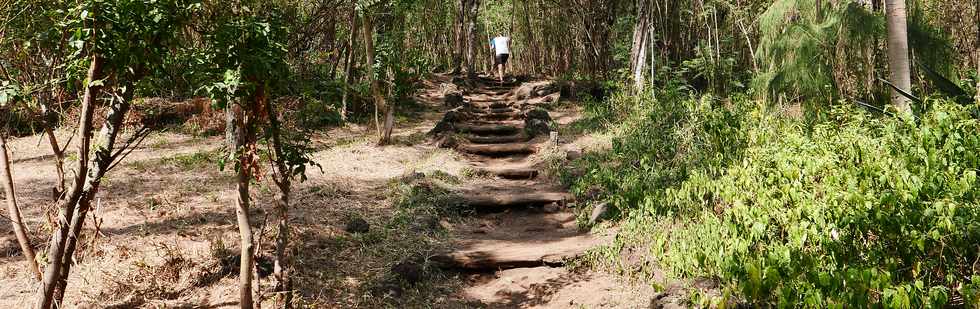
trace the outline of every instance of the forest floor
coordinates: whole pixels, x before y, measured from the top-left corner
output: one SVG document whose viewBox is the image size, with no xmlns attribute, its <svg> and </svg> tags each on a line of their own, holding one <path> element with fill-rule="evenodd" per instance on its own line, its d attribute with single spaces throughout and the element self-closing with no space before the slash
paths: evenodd
<svg viewBox="0 0 980 309">
<path fill-rule="evenodd" d="M 532 154 L 486 158 L 439 147 L 426 135 L 450 108 L 444 105 L 443 88 L 449 81 L 447 77 L 435 77 L 416 97 L 417 106 L 397 119 L 393 146 L 375 147 L 372 126 L 350 125 L 316 133 L 312 140 L 316 151 L 312 157 L 321 167 L 308 169 L 309 180 L 295 186 L 292 213 L 296 299 L 299 304 L 318 307 L 553 308 L 647 308 L 658 294 L 649 285 L 633 284 L 619 276 L 574 265 L 582 252 L 612 238 L 614 227 L 594 232 L 579 229 L 573 202 L 560 201 L 487 210 L 444 206 L 475 198 L 500 202 L 491 196 L 517 196 L 515 189 L 527 193 L 563 193 L 548 168 L 565 159 L 565 153 L 608 147 L 608 139 L 588 135 L 558 136 L 559 144 L 537 138 Z M 66 297 L 67 307 L 146 307 L 217 308 L 237 306 L 237 229 L 234 218 L 234 184 L 231 172 L 218 170 L 222 137 L 187 134 L 172 130 L 153 134 L 107 176 L 81 240 Z M 49 150 L 36 135 L 10 141 L 16 191 L 36 248 L 43 248 L 53 218 L 51 191 L 57 181 Z M 7 218 L 0 220 L 0 308 L 28 307 L 35 286 L 26 270 Z M 259 233 L 259 276 L 267 270 L 273 239 L 271 206 L 275 187 L 264 178 L 254 186 L 253 225 Z M 561 131 L 581 117 L 578 106 L 551 97 L 549 112 Z M 501 249 L 521 258 L 533 252 L 535 261 L 458 267 L 451 260 L 494 257 Z M 509 102 L 512 90 L 481 88 L 466 97 L 467 101 Z M 489 175 L 500 169 L 515 169 L 534 167 L 534 179 L 507 180 Z M 269 278 L 262 278 L 261 290 L 268 293 L 271 288 Z M 548 250 L 558 250 L 568 254 L 546 257 Z M 69 152 L 67 168 L 77 156 Z M 65 140 L 70 132 L 58 132 Z"/>
</svg>

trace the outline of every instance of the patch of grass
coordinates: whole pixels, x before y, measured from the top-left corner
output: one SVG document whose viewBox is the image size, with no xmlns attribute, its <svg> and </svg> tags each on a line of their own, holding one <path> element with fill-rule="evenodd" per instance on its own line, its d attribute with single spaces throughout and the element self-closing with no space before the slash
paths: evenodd
<svg viewBox="0 0 980 309">
<path fill-rule="evenodd" d="M 209 168 L 217 169 L 219 160 L 222 155 L 221 149 L 213 150 L 202 150 L 190 153 L 174 155 L 157 159 L 151 159 L 147 160 L 135 161 L 128 163 L 129 166 L 138 171 L 143 172 L 153 169 L 166 168 L 171 168 L 180 171 L 191 171 Z"/>
</svg>

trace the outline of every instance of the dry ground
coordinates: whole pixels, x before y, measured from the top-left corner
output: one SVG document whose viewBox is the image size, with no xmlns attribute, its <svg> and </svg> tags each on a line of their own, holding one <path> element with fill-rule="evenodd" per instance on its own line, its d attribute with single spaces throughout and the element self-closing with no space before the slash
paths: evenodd
<svg viewBox="0 0 980 309">
<path fill-rule="evenodd" d="M 467 219 L 437 211 L 430 207 L 404 207 L 412 189 L 397 180 L 416 171 L 447 182 L 468 181 L 466 162 L 453 152 L 425 142 L 424 136 L 445 110 L 435 83 L 427 83 L 428 89 L 418 96 L 426 110 L 398 120 L 394 146 L 374 147 L 372 127 L 354 125 L 316 134 L 314 160 L 322 166 L 308 171 L 309 180 L 295 187 L 292 214 L 296 272 L 294 285 L 299 304 L 320 308 L 432 307 L 439 308 L 500 307 L 604 307 L 631 308 L 648 306 L 653 291 L 648 287 L 623 284 L 618 277 L 591 271 L 541 267 L 528 272 L 505 271 L 494 274 L 429 271 L 417 285 L 393 280 L 390 268 L 404 260 L 445 250 L 456 231 L 471 224 Z M 151 135 L 143 145 L 107 176 L 77 253 L 77 266 L 73 268 L 66 300 L 67 307 L 232 307 L 237 305 L 236 262 L 228 257 L 237 251 L 238 236 L 234 218 L 234 188 L 230 172 L 217 170 L 220 138 L 162 132 Z M 36 248 L 42 248 L 51 226 L 47 212 L 52 203 L 50 193 L 56 179 L 49 151 L 36 136 L 11 140 L 16 191 Z M 34 287 L 19 252 L 7 218 L 0 218 L 0 297 L 0 308 L 28 308 Z M 274 187 L 264 180 L 254 186 L 255 209 L 252 222 L 261 237 L 260 254 L 269 255 L 274 234 L 266 220 Z M 586 149 L 605 146 L 605 140 L 580 135 L 566 142 L 565 149 Z M 352 218 L 363 218 L 372 225 L 368 233 L 347 233 L 344 226 Z M 569 106 L 552 114 L 559 123 L 568 124 L 578 116 L 577 108 Z M 262 289 L 269 291 L 269 281 L 262 279 Z M 69 154 L 69 169 L 75 155 Z"/>
</svg>

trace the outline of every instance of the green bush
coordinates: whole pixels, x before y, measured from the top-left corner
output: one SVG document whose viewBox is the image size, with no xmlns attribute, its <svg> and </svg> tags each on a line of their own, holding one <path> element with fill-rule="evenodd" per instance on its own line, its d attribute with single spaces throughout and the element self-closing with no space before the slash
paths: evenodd
<svg viewBox="0 0 980 309">
<path fill-rule="evenodd" d="M 675 277 L 714 277 L 738 292 L 748 302 L 759 305 L 830 307 L 933 307 L 947 304 L 959 294 L 967 304 L 978 305 L 980 238 L 980 187 L 975 176 L 980 166 L 980 127 L 973 108 L 937 101 L 916 121 L 875 117 L 851 108 L 836 107 L 827 121 L 812 127 L 775 115 L 759 103 L 738 99 L 726 105 L 708 97 L 683 100 L 683 104 L 639 103 L 645 115 L 623 132 L 609 152 L 583 159 L 588 172 L 573 184 L 579 194 L 600 187 L 598 198 L 608 200 L 625 214 L 626 222 L 619 246 L 641 241 L 646 243 L 662 268 Z"/>
</svg>

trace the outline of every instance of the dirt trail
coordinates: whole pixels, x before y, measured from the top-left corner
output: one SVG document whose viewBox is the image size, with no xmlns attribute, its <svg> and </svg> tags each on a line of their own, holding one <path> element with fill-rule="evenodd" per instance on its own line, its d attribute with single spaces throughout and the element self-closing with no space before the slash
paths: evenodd
<svg viewBox="0 0 980 309">
<path fill-rule="evenodd" d="M 464 96 L 460 106 L 448 112 L 434 131 L 441 134 L 440 146 L 456 149 L 477 173 L 489 176 L 468 180 L 458 190 L 463 202 L 476 210 L 474 217 L 463 227 L 457 229 L 452 251 L 433 257 L 435 261 L 447 268 L 464 271 L 470 274 L 468 286 L 461 292 L 464 298 L 477 301 L 492 308 L 645 308 L 650 306 L 650 298 L 654 293 L 647 287 L 638 287 L 625 284 L 615 276 L 566 267 L 566 262 L 583 255 L 586 251 L 611 240 L 611 235 L 594 235 L 578 227 L 575 214 L 569 209 L 573 197 L 547 177 L 543 167 L 559 147 L 557 132 L 550 132 L 551 115 L 536 105 L 557 100 L 557 86 L 549 82 L 520 83 L 515 81 L 501 83 L 483 78 L 477 87 Z"/>
</svg>

